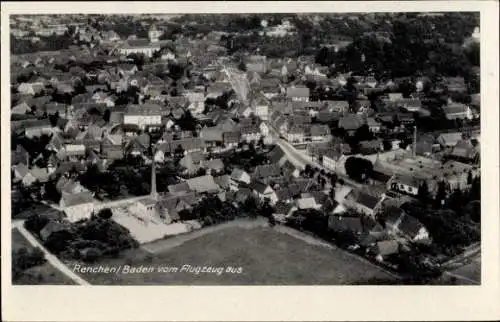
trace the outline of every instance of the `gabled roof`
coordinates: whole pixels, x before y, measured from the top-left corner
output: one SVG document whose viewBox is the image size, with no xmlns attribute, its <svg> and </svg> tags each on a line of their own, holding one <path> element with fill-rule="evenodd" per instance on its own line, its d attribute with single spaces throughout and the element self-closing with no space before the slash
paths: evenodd
<svg viewBox="0 0 500 322">
<path fill-rule="evenodd" d="M 186 180 L 187 183 L 190 189 L 198 193 L 211 192 L 215 192 L 219 190 L 219 188 L 213 179 L 214 178 L 210 175 L 206 175 L 198 177 L 197 177 Z"/>
<path fill-rule="evenodd" d="M 249 188 L 256 191 L 261 194 L 262 194 L 270 187 L 269 185 L 264 183 L 260 181 L 253 181 L 250 185 L 250 187 Z"/>
<path fill-rule="evenodd" d="M 281 175 L 281 169 L 279 165 L 277 164 L 270 164 L 268 165 L 262 165 L 256 166 L 253 175 L 256 178 L 264 178 L 275 177 Z"/>
<path fill-rule="evenodd" d="M 235 180 L 240 181 L 242 181 L 244 175 L 245 177 L 245 175 L 249 176 L 247 172 L 241 169 L 235 168 L 234 168 L 231 173 L 230 177 Z"/>
<path fill-rule="evenodd" d="M 79 193 L 73 194 L 66 194 L 62 196 L 65 206 L 68 207 L 79 205 L 87 203 L 93 203 L 94 199 L 92 195 L 89 191 L 84 191 Z"/>
</svg>

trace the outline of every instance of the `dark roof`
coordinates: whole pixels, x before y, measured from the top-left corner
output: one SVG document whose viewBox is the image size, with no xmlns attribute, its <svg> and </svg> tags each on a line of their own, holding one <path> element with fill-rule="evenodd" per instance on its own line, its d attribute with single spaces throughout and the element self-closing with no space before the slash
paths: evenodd
<svg viewBox="0 0 500 322">
<path fill-rule="evenodd" d="M 361 217 L 343 217 L 333 215 L 329 217 L 328 224 L 329 228 L 335 231 L 349 231 L 359 233 L 363 232 L 364 227 L 363 226 L 363 222 Z"/>
<path fill-rule="evenodd" d="M 366 194 L 362 192 L 359 192 L 357 200 L 357 204 L 358 203 L 367 207 L 371 209 L 375 208 L 379 200 L 379 199 L 373 196 Z"/>
<path fill-rule="evenodd" d="M 263 192 L 270 186 L 260 181 L 253 181 L 250 185 L 250 187 L 251 189 L 256 191 L 262 194 Z"/>
<path fill-rule="evenodd" d="M 268 153 L 267 158 L 273 163 L 278 163 L 285 155 L 285 154 L 281 147 L 277 145 Z"/>
</svg>

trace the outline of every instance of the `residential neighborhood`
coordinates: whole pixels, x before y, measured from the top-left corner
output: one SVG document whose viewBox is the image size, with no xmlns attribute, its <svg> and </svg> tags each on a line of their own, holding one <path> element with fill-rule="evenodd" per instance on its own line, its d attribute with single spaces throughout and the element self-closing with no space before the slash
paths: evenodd
<svg viewBox="0 0 500 322">
<path fill-rule="evenodd" d="M 217 235 L 224 225 L 263 221 L 270 236 L 286 229 L 288 235 L 317 240 L 357 257 L 362 264 L 396 277 L 400 284 L 438 284 L 448 261 L 479 244 L 481 228 L 481 158 L 478 13 L 449 13 L 437 16 L 399 13 L 387 14 L 281 14 L 179 15 L 166 20 L 146 15 L 61 15 L 11 16 L 10 102 L 12 219 L 16 230 L 30 237 L 46 254 L 56 255 L 57 265 L 71 267 L 76 263 L 126 262 L 124 253 L 147 252 L 151 260 L 160 260 L 163 245 L 191 236 Z M 351 281 L 330 279 L 324 284 L 355 284 L 373 277 L 366 275 Z M 257 254 L 279 243 L 257 238 Z M 481 283 L 481 278 L 456 276 L 450 284 L 460 284 L 463 278 Z M 337 265 L 335 258 L 325 257 L 321 262 Z M 92 278 L 79 274 L 73 280 Z M 95 284 L 109 283 L 96 277 Z M 296 256 L 293 261 L 310 261 Z M 394 284 L 394 280 L 374 283 Z"/>
</svg>

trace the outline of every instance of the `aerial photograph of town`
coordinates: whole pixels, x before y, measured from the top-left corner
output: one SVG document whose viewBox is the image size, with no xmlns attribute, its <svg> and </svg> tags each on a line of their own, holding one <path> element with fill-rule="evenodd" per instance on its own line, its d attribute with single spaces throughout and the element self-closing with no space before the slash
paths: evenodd
<svg viewBox="0 0 500 322">
<path fill-rule="evenodd" d="M 10 129 L 12 285 L 481 285 L 480 48 L 479 12 L 388 12 L 382 13 L 112 14 L 10 15 Z"/>
</svg>

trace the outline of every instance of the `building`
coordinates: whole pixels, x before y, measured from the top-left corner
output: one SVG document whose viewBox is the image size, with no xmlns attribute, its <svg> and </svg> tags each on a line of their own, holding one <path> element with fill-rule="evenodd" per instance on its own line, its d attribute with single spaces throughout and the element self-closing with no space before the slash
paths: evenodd
<svg viewBox="0 0 500 322">
<path fill-rule="evenodd" d="M 90 218 L 90 217 L 94 211 L 94 199 L 91 193 L 87 191 L 83 191 L 78 193 L 72 194 L 63 194 L 59 204 L 60 208 L 63 210 L 67 217 L 70 222 L 75 222 L 83 219 Z"/>
<path fill-rule="evenodd" d="M 291 86 L 293 87 L 288 87 L 286 90 L 286 96 L 287 98 L 292 100 L 293 101 L 302 101 L 307 102 L 309 101 L 310 93 L 310 89 L 304 86 Z"/>
<path fill-rule="evenodd" d="M 450 133 L 443 133 L 438 136 L 437 141 L 440 145 L 444 148 L 454 147 L 459 141 L 461 141 L 463 137 L 462 133 L 458 132 L 454 132 Z"/>
<path fill-rule="evenodd" d="M 28 122 L 24 125 L 24 132 L 26 137 L 29 138 L 39 137 L 43 135 L 48 135 L 52 133 L 53 131 L 52 127 L 49 120 L 48 119 L 44 119 L 42 120 L 35 120 Z"/>
<path fill-rule="evenodd" d="M 142 54 L 148 57 L 152 57 L 154 53 L 160 50 L 161 46 L 158 44 L 154 44 L 150 43 L 147 39 L 138 39 L 134 40 L 128 40 L 118 49 L 120 54 L 127 56 L 131 54 Z"/>
<path fill-rule="evenodd" d="M 396 236 L 401 236 L 413 242 L 422 241 L 428 241 L 430 237 L 429 233 L 425 226 L 421 224 L 418 220 L 407 214 L 403 210 L 399 209 L 394 209 L 385 219 L 385 224 L 386 228 L 391 235 Z"/>
<path fill-rule="evenodd" d="M 230 178 L 236 185 L 236 186 L 241 183 L 249 185 L 251 181 L 251 177 L 246 171 L 236 168 L 234 169 L 233 169 L 231 173 Z"/>
<path fill-rule="evenodd" d="M 260 181 L 255 181 L 250 184 L 250 188 L 255 195 L 262 201 L 269 200 L 270 204 L 275 204 L 278 200 L 276 193 L 269 185 L 264 183 Z"/>
<path fill-rule="evenodd" d="M 448 120 L 462 119 L 469 119 L 469 120 L 473 119 L 473 113 L 471 109 L 468 105 L 457 103 L 452 102 L 443 107 L 443 110 L 445 115 Z"/>
<path fill-rule="evenodd" d="M 139 129 L 144 130 L 147 128 L 157 128 L 161 127 L 162 123 L 162 119 L 161 106 L 153 104 L 149 104 L 147 105 L 134 105 L 128 106 L 123 117 L 123 124 L 130 125 L 134 125 L 139 127 Z"/>
<path fill-rule="evenodd" d="M 417 196 L 420 187 L 423 183 L 424 180 L 414 177 L 406 175 L 399 174 L 393 176 L 387 183 L 387 189 L 415 196 Z"/>
<path fill-rule="evenodd" d="M 353 190 L 345 197 L 344 204 L 347 208 L 350 208 L 364 215 L 374 218 L 379 206 L 382 199 L 373 196 L 360 191 Z"/>
</svg>

